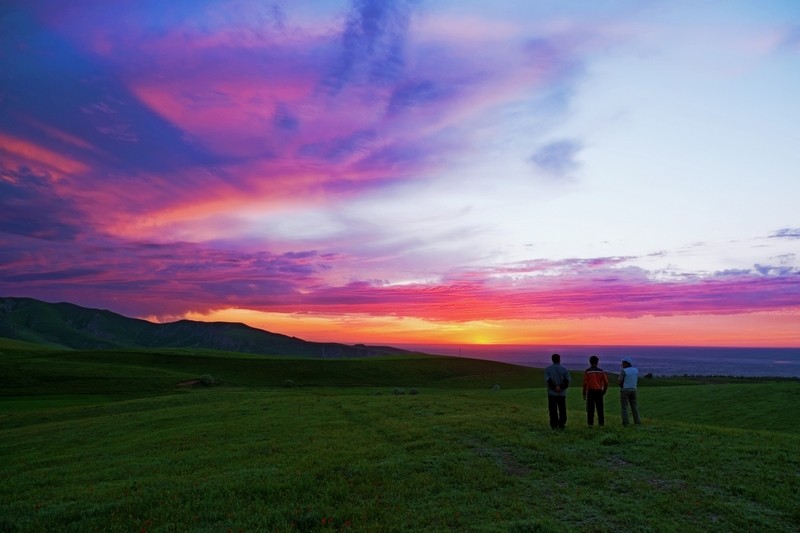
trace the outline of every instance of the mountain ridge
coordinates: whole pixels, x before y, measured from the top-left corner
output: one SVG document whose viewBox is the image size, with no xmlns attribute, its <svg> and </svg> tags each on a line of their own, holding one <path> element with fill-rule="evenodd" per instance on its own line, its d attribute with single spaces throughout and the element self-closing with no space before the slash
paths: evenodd
<svg viewBox="0 0 800 533">
<path fill-rule="evenodd" d="M 274 356 L 286 356 L 318 358 L 347 358 L 409 353 L 405 350 L 388 346 L 372 346 L 314 342 L 256 328 L 238 322 L 203 322 L 184 319 L 175 322 L 157 323 L 125 316 L 108 310 L 83 307 L 68 302 L 50 303 L 31 298 L 15 297 L 0 297 L 0 337 L 47 345 L 55 348 L 86 349 L 176 348 L 189 349 L 218 350 Z"/>
</svg>

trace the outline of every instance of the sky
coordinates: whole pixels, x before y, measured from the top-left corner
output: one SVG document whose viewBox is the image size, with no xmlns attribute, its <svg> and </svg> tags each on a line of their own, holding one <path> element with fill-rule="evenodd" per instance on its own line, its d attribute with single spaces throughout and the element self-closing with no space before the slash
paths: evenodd
<svg viewBox="0 0 800 533">
<path fill-rule="evenodd" d="M 327 0 L 295 1 L 28 0 L 2 2 L 0 20 L 0 295 L 68 302 L 160 322 L 183 319 L 237 322 L 310 340 L 353 343 L 570 344 L 800 346 L 800 2 L 793 0 L 627 1 Z"/>
</svg>

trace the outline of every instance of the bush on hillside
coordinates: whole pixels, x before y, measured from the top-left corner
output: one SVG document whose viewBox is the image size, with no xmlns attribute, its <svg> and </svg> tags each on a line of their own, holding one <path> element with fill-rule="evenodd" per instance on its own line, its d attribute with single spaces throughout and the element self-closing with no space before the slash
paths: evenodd
<svg viewBox="0 0 800 533">
<path fill-rule="evenodd" d="M 216 385 L 218 382 L 213 376 L 206 374 L 205 374 L 201 376 L 200 381 L 201 384 L 208 387 Z"/>
</svg>

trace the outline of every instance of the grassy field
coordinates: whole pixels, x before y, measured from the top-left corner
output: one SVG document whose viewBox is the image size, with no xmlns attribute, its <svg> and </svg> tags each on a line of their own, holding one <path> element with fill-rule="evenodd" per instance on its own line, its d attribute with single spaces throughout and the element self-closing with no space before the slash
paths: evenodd
<svg viewBox="0 0 800 533">
<path fill-rule="evenodd" d="M 800 417 L 794 404 L 800 388 L 799 381 L 645 379 L 641 392 L 642 427 L 621 427 L 615 390 L 608 395 L 607 427 L 586 428 L 578 386 L 569 395 L 570 421 L 563 433 L 549 430 L 541 370 L 457 358 L 417 357 L 352 360 L 289 360 L 207 353 L 41 351 L 34 346 L 0 343 L 0 460 L 0 531 L 746 531 L 750 530 L 797 531 L 800 516 L 797 495 L 800 484 Z M 206 375 L 220 382 L 212 387 L 176 386 Z"/>
</svg>

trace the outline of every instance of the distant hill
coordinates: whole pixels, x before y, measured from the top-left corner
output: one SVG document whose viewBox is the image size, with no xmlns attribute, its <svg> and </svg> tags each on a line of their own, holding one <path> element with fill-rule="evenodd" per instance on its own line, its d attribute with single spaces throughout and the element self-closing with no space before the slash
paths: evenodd
<svg viewBox="0 0 800 533">
<path fill-rule="evenodd" d="M 407 353 L 403 350 L 391 347 L 309 342 L 301 339 L 254 328 L 241 323 L 182 321 L 161 324 L 127 317 L 105 310 L 85 308 L 69 303 L 50 303 L 28 298 L 0 297 L 0 337 L 56 347 L 78 349 L 149 348 L 179 348 L 217 350 L 268 355 L 322 358 L 345 358 Z"/>
</svg>

